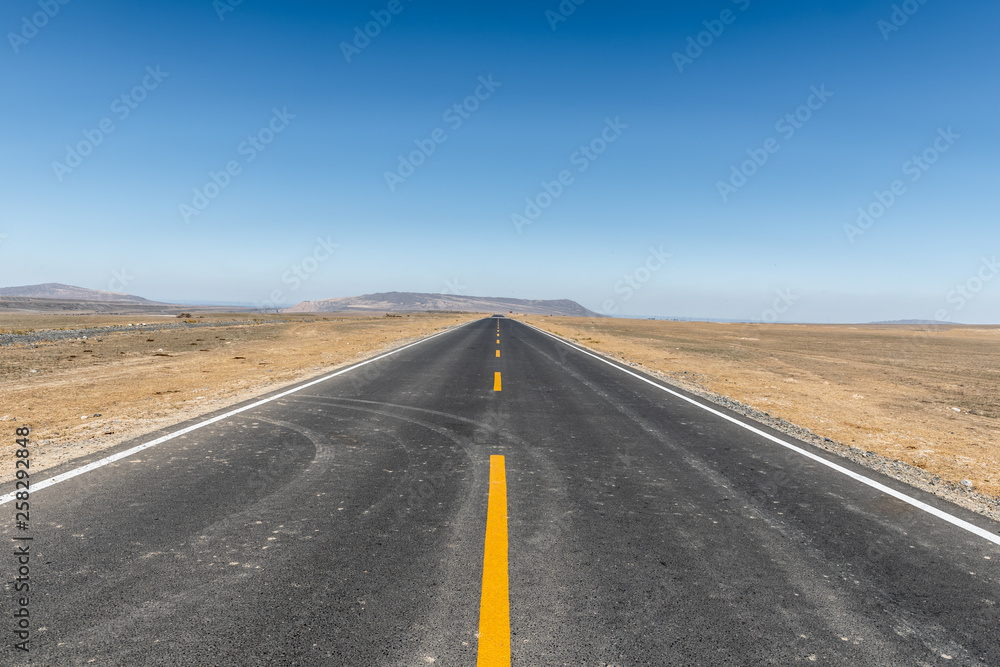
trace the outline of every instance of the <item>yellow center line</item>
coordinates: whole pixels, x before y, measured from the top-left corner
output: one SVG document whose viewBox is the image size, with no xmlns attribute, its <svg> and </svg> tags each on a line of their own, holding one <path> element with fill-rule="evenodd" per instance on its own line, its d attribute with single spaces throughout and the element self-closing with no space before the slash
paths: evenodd
<svg viewBox="0 0 1000 667">
<path fill-rule="evenodd" d="M 507 497 L 504 455 L 490 455 L 490 482 L 488 502 L 480 617 L 477 667 L 510 667 L 511 659 L 509 607 L 507 505 Z"/>
<path fill-rule="evenodd" d="M 494 385 L 494 391 L 501 391 L 501 372 L 495 372 Z"/>
<path fill-rule="evenodd" d="M 500 357 L 500 350 L 496 350 L 496 357 Z"/>
</svg>

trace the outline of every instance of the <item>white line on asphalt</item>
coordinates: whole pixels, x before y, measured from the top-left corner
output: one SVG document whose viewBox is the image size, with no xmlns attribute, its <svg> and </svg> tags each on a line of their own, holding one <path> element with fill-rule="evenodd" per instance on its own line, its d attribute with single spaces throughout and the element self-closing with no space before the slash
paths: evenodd
<svg viewBox="0 0 1000 667">
<path fill-rule="evenodd" d="M 67 472 L 31 485 L 30 491 L 34 492 L 59 483 L 117 461 L 175 438 L 289 395 L 392 355 L 477 321 L 472 320 L 402 347 L 372 358 L 285 391 L 187 427 L 101 459 Z M 16 491 L 0 496 L 0 505 L 8 503 L 16 497 Z"/>
<path fill-rule="evenodd" d="M 1000 545 L 1000 536 L 961 519 L 835 463 L 756 428 L 720 411 L 716 410 L 693 399 L 627 369 L 603 357 L 576 346 L 558 337 L 531 325 L 521 322 L 521 323 L 582 353 L 592 357 L 676 397 L 688 402 L 760 436 L 802 455 L 847 476 L 976 535 L 996 544 Z"/>
</svg>

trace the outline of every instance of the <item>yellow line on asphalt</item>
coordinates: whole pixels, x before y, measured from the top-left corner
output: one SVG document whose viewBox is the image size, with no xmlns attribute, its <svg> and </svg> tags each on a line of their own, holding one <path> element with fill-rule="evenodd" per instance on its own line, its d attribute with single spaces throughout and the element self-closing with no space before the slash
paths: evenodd
<svg viewBox="0 0 1000 667">
<path fill-rule="evenodd" d="M 500 350 L 496 350 L 496 357 L 500 357 Z"/>
<path fill-rule="evenodd" d="M 507 498 L 504 455 L 490 455 L 490 479 L 485 540 L 484 561 L 480 615 L 477 667 L 511 667 L 511 650 L 509 608 Z"/>
<path fill-rule="evenodd" d="M 501 391 L 501 372 L 495 372 L 494 385 L 494 391 Z"/>
</svg>

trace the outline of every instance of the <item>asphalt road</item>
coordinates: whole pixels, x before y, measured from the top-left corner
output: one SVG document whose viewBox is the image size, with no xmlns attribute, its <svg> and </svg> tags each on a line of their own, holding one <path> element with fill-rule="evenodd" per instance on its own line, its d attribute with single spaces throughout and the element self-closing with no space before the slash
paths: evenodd
<svg viewBox="0 0 1000 667">
<path fill-rule="evenodd" d="M 1000 546 L 849 477 L 509 319 L 495 319 L 484 319 L 31 494 L 31 652 L 13 650 L 15 558 L 0 562 L 7 578 L 0 663 L 47 665 L 476 665 L 492 455 L 505 457 L 511 664 L 576 666 L 826 664 L 859 665 L 1000 665 Z M 996 534 L 1000 525 L 837 459 L 837 463 Z M 15 538 L 13 503 L 7 503 L 4 538 Z M 824 459 L 836 458 L 799 444 Z"/>
</svg>

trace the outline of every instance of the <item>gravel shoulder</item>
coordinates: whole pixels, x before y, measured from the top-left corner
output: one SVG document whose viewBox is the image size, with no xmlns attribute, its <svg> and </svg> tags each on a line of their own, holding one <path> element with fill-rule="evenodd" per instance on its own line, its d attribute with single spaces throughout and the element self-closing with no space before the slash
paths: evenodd
<svg viewBox="0 0 1000 667">
<path fill-rule="evenodd" d="M 776 430 L 996 520 L 1000 520 L 1000 431 L 995 403 L 1000 393 L 1000 327 L 927 328 L 916 326 L 863 327 L 735 324 L 518 316 L 523 321 L 560 336 L 581 347 L 634 368 Z"/>
</svg>

